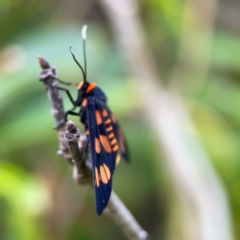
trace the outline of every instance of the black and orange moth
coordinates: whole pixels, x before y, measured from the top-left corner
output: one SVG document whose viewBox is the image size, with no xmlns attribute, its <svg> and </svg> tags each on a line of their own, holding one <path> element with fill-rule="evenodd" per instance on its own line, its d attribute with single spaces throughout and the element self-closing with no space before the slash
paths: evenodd
<svg viewBox="0 0 240 240">
<path fill-rule="evenodd" d="M 100 216 L 107 205 L 112 191 L 112 177 L 116 166 L 120 160 L 121 156 L 127 161 L 129 161 L 127 148 L 124 136 L 119 124 L 107 105 L 107 98 L 103 91 L 94 83 L 87 82 L 86 59 L 86 32 L 87 26 L 85 25 L 82 30 L 84 62 L 84 69 L 78 62 L 70 47 L 70 51 L 75 62 L 80 68 L 83 75 L 83 81 L 78 84 L 78 95 L 76 100 L 73 99 L 70 93 L 67 89 L 57 86 L 51 86 L 66 92 L 74 107 L 65 113 L 65 121 L 67 121 L 67 116 L 72 115 L 79 116 L 81 123 L 83 123 L 90 148 L 90 151 L 92 163 L 92 173 L 95 196 L 96 210 L 97 215 Z M 59 82 L 66 85 L 73 85 L 75 84 L 64 82 L 59 79 L 55 79 Z M 73 111 L 80 106 L 79 112 Z"/>
</svg>

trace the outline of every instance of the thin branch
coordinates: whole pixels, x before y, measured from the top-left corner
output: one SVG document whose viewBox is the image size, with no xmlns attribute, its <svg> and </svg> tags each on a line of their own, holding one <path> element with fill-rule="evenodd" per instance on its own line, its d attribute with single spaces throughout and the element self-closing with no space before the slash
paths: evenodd
<svg viewBox="0 0 240 240">
<path fill-rule="evenodd" d="M 92 168 L 90 160 L 86 158 L 85 154 L 86 155 L 84 150 L 87 143 L 87 140 L 85 135 L 81 135 L 80 131 L 76 126 L 74 122 L 68 120 L 66 128 L 65 137 L 65 138 L 69 145 L 70 151 L 72 154 L 73 162 L 74 166 L 73 173 L 73 177 L 78 184 L 92 184 Z"/>
<path fill-rule="evenodd" d="M 104 212 L 112 218 L 128 238 L 128 239 L 137 240 L 146 240 L 151 239 L 146 231 L 142 229 L 138 222 L 137 222 L 129 211 L 126 207 L 114 192 L 112 191 L 110 200 L 109 201 L 108 205 Z"/>
<path fill-rule="evenodd" d="M 54 118 L 56 126 L 62 126 L 57 129 L 60 146 L 60 150 L 58 152 L 59 154 L 64 156 L 65 160 L 66 158 L 72 165 L 72 157 L 67 143 L 64 137 L 65 128 L 65 124 L 61 124 L 64 122 L 65 117 L 65 113 L 63 105 L 62 97 L 57 89 L 51 87 L 48 85 L 54 85 L 58 82 L 56 81 L 57 75 L 57 73 L 55 68 L 51 68 L 48 62 L 40 56 L 38 56 L 38 59 L 39 63 L 43 70 L 40 73 L 40 82 L 41 80 L 45 84 L 47 92 L 48 97 L 51 104 L 52 108 L 51 112 Z"/>
<path fill-rule="evenodd" d="M 92 186 L 93 185 L 92 176 L 92 170 L 91 161 L 89 160 L 89 156 L 85 156 L 86 136 L 82 135 L 79 130 L 76 126 L 72 121 L 68 121 L 68 122 L 57 129 L 59 137 L 61 155 L 69 161 L 73 166 L 73 177 L 77 183 L 83 185 L 88 184 Z M 132 240 L 148 240 L 148 233 L 139 226 L 138 222 L 134 218 L 130 212 L 113 191 L 112 192 L 107 208 L 103 212 L 112 218 L 127 237 Z M 50 67 L 50 66 L 46 60 L 39 56 L 38 59 L 40 65 L 43 69 L 40 74 L 40 80 L 45 84 L 47 88 L 47 92 L 50 102 L 52 106 L 52 112 L 55 120 L 56 126 L 60 125 L 64 122 L 65 118 L 64 110 L 63 105 L 62 98 L 58 90 L 48 85 L 56 85 L 56 79 L 57 75 L 55 69 Z"/>
</svg>

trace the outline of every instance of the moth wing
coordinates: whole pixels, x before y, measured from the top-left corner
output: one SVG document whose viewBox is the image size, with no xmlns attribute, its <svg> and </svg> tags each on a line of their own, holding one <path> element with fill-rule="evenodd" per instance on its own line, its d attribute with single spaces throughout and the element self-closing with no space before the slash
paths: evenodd
<svg viewBox="0 0 240 240">
<path fill-rule="evenodd" d="M 108 137 L 109 133 L 104 122 L 101 112 L 102 112 L 105 106 L 94 97 L 88 97 L 87 111 L 89 135 L 90 148 L 92 163 L 92 168 L 93 182 L 95 195 L 96 211 L 98 216 L 101 215 L 104 209 L 107 205 L 111 194 L 112 186 L 112 175 L 114 171 L 117 152 L 114 152 Z"/>
</svg>

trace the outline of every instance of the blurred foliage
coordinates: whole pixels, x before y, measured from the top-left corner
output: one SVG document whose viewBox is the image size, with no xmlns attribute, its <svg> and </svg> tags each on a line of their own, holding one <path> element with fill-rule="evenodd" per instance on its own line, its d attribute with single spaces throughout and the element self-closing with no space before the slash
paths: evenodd
<svg viewBox="0 0 240 240">
<path fill-rule="evenodd" d="M 48 60 L 58 71 L 60 79 L 77 82 L 81 80 L 81 72 L 73 61 L 69 51 L 70 45 L 81 63 L 82 61 L 81 28 L 84 23 L 89 24 L 87 46 L 88 74 L 89 80 L 97 83 L 109 97 L 109 103 L 125 131 L 131 153 L 131 163 L 128 165 L 121 163 L 114 176 L 114 189 L 134 215 L 154 239 L 165 239 L 168 212 L 169 186 L 164 170 L 159 163 L 159 151 L 155 136 L 141 107 L 142 100 L 127 73 L 128 68 L 119 51 L 114 44 L 105 18 L 99 5 L 93 1 L 69 1 L 69 4 L 53 1 L 36 1 L 22 0 L 17 2 L 6 0 L 0 0 L 0 28 L 1 32 L 0 55 L 0 148 L 0 239 L 15 239 L 19 240 L 38 239 L 124 239 L 122 233 L 108 217 L 104 216 L 97 218 L 95 212 L 93 194 L 90 188 L 76 186 L 71 177 L 71 168 L 64 159 L 56 155 L 58 144 L 49 105 L 43 84 L 38 81 L 39 66 L 36 58 L 39 54 Z M 240 113 L 239 109 L 240 97 L 240 60 L 238 56 L 240 49 L 240 38 L 237 32 L 226 30 L 217 21 L 212 38 L 210 62 L 201 52 L 205 51 L 204 46 L 196 45 L 193 55 L 200 56 L 202 62 L 209 61 L 209 69 L 205 79 L 201 79 L 202 84 L 198 85 L 191 63 L 186 64 L 189 71 L 193 73 L 187 83 L 188 92 L 185 97 L 202 141 L 224 183 L 228 192 L 233 216 L 235 238 L 240 240 L 240 196 L 239 192 L 240 176 Z M 163 1 L 165 0 L 147 1 L 139 1 L 143 25 L 164 81 L 168 83 L 176 61 L 181 40 L 181 31 L 187 23 L 182 21 L 184 10 L 193 15 L 197 13 L 181 0 Z M 67 97 L 63 95 L 66 110 L 71 106 Z M 77 92 L 75 88 L 71 88 L 72 95 L 76 96 Z M 196 91 L 190 91 L 197 86 L 202 86 Z M 180 89 L 185 87 L 179 81 Z M 76 122 L 80 121 L 76 118 L 72 118 Z M 80 129 L 84 128 L 79 124 Z"/>
<path fill-rule="evenodd" d="M 0 223 L 1 229 L 1 239 L 23 239 L 45 239 L 45 234 L 41 231 L 41 227 L 36 218 L 50 207 L 50 199 L 45 185 L 37 180 L 36 176 L 34 177 L 26 173 L 14 166 L 1 160 L 0 169 L 0 199 L 1 219 Z"/>
<path fill-rule="evenodd" d="M 80 71 L 72 59 L 69 50 L 70 44 L 78 59 L 82 61 L 81 24 L 70 23 L 61 25 L 53 23 L 46 26 L 40 26 L 36 29 L 29 29 L 28 34 L 20 35 L 10 44 L 3 47 L 1 58 L 2 64 L 0 74 L 1 83 L 0 96 L 1 103 L 0 108 L 0 134 L 5 137 L 0 139 L 1 150 L 0 155 L 15 167 L 27 171 L 34 179 L 39 177 L 46 182 L 49 189 L 44 189 L 53 199 L 53 205 L 50 209 L 48 215 L 44 215 L 37 226 L 27 225 L 33 219 L 15 218 L 16 223 L 22 220 L 22 224 L 28 226 L 29 235 L 34 234 L 38 235 L 40 239 L 106 239 L 106 236 L 112 236 L 116 239 L 124 239 L 119 229 L 106 217 L 96 218 L 93 194 L 89 189 L 88 201 L 84 203 L 79 202 L 79 196 L 76 191 L 81 195 L 87 191 L 76 185 L 71 178 L 71 167 L 62 158 L 57 156 L 58 144 L 55 131 L 53 131 L 54 122 L 50 114 L 50 108 L 44 85 L 38 81 L 38 74 L 41 70 L 36 58 L 39 53 L 51 63 L 58 71 L 60 78 L 69 81 L 80 82 L 82 77 Z M 151 214 L 156 212 L 158 195 L 154 194 L 148 198 L 157 186 L 158 179 L 152 176 L 154 161 L 149 166 L 148 158 L 155 153 L 148 150 L 151 145 L 151 134 L 145 127 L 144 120 L 139 120 L 140 99 L 133 85 L 124 72 L 125 70 L 124 63 L 116 49 L 112 46 L 101 28 L 92 24 L 88 32 L 87 50 L 88 62 L 88 77 L 96 82 L 106 93 L 109 98 L 109 105 L 120 120 L 129 142 L 132 163 L 128 167 L 121 163 L 114 177 L 114 188 L 119 195 L 137 216 L 143 220 L 142 224 L 147 226 L 157 234 L 157 218 L 152 226 L 143 215 L 151 217 Z M 5 184 L 5 190 L 9 189 L 9 194 L 15 202 L 6 198 L 5 202 L 9 205 L 15 204 L 21 208 L 21 203 L 17 201 L 17 194 L 10 187 L 2 174 L 0 175 Z M 8 221 L 3 222 L 7 226 L 1 239 L 8 239 L 8 235 L 11 233 L 15 239 L 28 239 L 27 235 L 11 232 L 12 227 Z M 67 97 L 63 95 L 66 109 L 70 108 L 71 105 Z M 135 188 L 135 195 L 128 196 L 128 192 Z M 72 95 L 76 97 L 77 93 L 75 88 L 71 88 Z M 52 217 L 54 220 L 49 227 L 45 225 Z M 137 206 L 135 202 L 135 196 L 142 200 Z M 138 188 L 136 188 L 135 178 L 138 178 Z M 142 151 L 133 151 L 140 146 Z M 43 229 L 43 236 L 37 232 Z M 73 118 L 74 122 L 79 122 L 78 118 Z M 11 216 L 10 212 L 6 211 L 6 215 Z M 57 201 L 63 208 L 59 209 Z M 83 131 L 83 126 L 78 125 Z M 142 188 L 145 184 L 148 188 Z M 138 209 L 144 209 L 141 213 Z M 25 183 L 26 188 L 30 187 Z M 23 191 L 20 187 L 18 191 Z M 59 218 L 52 215 L 61 216 Z M 145 208 L 146 203 L 149 207 Z"/>
</svg>

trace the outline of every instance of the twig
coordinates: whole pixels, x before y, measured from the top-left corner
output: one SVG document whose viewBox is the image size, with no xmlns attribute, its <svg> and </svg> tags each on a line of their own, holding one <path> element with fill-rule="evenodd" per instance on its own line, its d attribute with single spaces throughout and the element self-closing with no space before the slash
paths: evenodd
<svg viewBox="0 0 240 240">
<path fill-rule="evenodd" d="M 69 145 L 70 151 L 72 154 L 74 168 L 73 169 L 73 177 L 78 184 L 92 184 L 92 168 L 90 160 L 86 158 L 84 151 L 87 140 L 85 135 L 81 135 L 80 131 L 72 121 L 68 121 L 66 127 L 65 138 Z"/>
<path fill-rule="evenodd" d="M 104 211 L 106 214 L 110 216 L 123 231 L 126 236 L 130 239 L 135 240 L 146 240 L 150 239 L 148 233 L 144 230 L 141 227 L 129 211 L 115 193 L 112 191 L 110 200 L 107 207 Z"/>
<path fill-rule="evenodd" d="M 78 184 L 88 184 L 92 186 L 92 168 L 90 160 L 85 155 L 83 149 L 85 148 L 86 140 L 86 136 L 82 135 L 79 130 L 76 126 L 72 121 L 68 121 L 66 125 L 66 131 L 64 131 L 65 125 L 61 127 L 57 128 L 58 133 L 59 137 L 60 147 L 62 155 L 73 165 L 73 177 Z M 113 191 L 112 192 L 107 208 L 104 211 L 108 216 L 112 218 L 127 237 L 132 240 L 148 240 L 148 233 L 139 226 L 138 222 L 134 218 L 130 212 Z M 55 79 L 57 77 L 56 70 L 50 66 L 46 60 L 39 56 L 38 59 L 39 63 L 43 70 L 40 74 L 40 80 L 44 82 L 47 87 L 48 96 L 52 106 L 52 111 L 55 121 L 57 127 L 64 122 L 65 116 L 63 107 L 62 98 L 58 90 L 53 88 L 48 85 L 57 83 Z"/>
<path fill-rule="evenodd" d="M 51 68 L 48 62 L 40 56 L 38 56 L 38 59 L 39 63 L 43 70 L 40 73 L 40 81 L 44 82 L 46 86 L 47 90 L 47 94 L 52 107 L 51 111 L 53 116 L 54 117 L 56 126 L 60 126 L 61 124 L 63 125 L 57 129 L 60 146 L 60 151 L 58 151 L 59 154 L 64 156 L 65 160 L 66 158 L 72 165 L 72 157 L 68 147 L 68 145 L 64 137 L 65 128 L 65 124 L 62 124 L 64 122 L 65 117 L 65 113 L 62 100 L 62 96 L 60 95 L 58 90 L 49 86 L 49 84 L 51 85 L 55 85 L 56 83 L 56 79 L 57 75 L 56 70 L 55 68 Z"/>
</svg>

